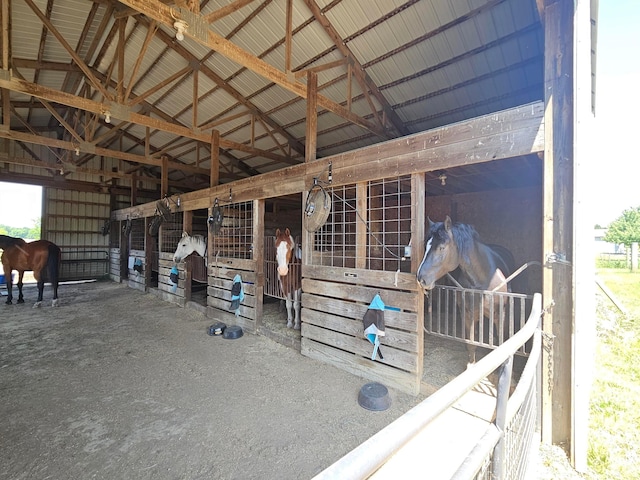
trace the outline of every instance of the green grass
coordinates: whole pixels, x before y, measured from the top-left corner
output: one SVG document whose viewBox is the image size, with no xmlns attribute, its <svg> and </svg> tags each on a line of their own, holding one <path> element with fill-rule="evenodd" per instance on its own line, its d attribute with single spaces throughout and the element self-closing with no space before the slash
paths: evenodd
<svg viewBox="0 0 640 480">
<path fill-rule="evenodd" d="M 597 273 L 599 278 L 613 294 L 616 300 L 628 312 L 625 317 L 601 291 L 597 289 L 597 344 L 594 381 L 590 404 L 590 422 L 588 461 L 594 479 L 640 479 L 640 273 L 634 273 L 621 269 L 600 269 Z"/>
</svg>

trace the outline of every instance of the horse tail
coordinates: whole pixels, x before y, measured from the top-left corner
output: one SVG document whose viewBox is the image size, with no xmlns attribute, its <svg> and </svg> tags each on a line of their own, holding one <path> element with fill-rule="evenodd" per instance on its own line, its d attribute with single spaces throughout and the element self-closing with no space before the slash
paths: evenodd
<svg viewBox="0 0 640 480">
<path fill-rule="evenodd" d="M 55 286 L 58 282 L 61 259 L 61 249 L 56 245 L 51 242 L 48 246 L 47 269 L 48 278 Z"/>
</svg>

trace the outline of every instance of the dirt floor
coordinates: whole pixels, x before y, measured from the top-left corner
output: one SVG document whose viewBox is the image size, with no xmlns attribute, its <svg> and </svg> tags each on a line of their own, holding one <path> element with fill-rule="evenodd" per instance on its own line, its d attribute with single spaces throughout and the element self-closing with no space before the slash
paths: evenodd
<svg viewBox="0 0 640 480">
<path fill-rule="evenodd" d="M 357 394 L 366 380 L 302 356 L 294 350 L 262 336 L 247 334 L 235 341 L 207 335 L 207 327 L 216 321 L 193 309 L 181 308 L 116 283 L 99 282 L 82 284 L 64 284 L 60 286 L 61 307 L 51 308 L 51 287 L 46 287 L 44 307 L 31 309 L 36 293 L 34 285 L 25 286 L 26 305 L 5 305 L 0 297 L 0 446 L 0 478 L 15 479 L 305 479 L 316 474 L 422 400 L 390 389 L 392 404 L 386 412 L 371 412 L 357 405 Z"/>
</svg>

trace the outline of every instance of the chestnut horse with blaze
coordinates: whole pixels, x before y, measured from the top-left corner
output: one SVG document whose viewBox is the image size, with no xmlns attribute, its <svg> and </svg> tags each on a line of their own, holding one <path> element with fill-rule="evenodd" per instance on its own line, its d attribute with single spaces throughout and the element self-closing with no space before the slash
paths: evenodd
<svg viewBox="0 0 640 480">
<path fill-rule="evenodd" d="M 53 243 L 45 240 L 39 240 L 31 242 L 27 242 L 20 238 L 16 238 L 0 234 L 0 247 L 3 251 L 1 259 L 5 277 L 8 295 L 6 304 L 11 304 L 13 300 L 11 274 L 13 270 L 18 270 L 18 286 L 19 294 L 17 303 L 24 303 L 22 288 L 23 284 L 23 276 L 25 271 L 33 271 L 37 282 L 38 298 L 33 307 L 39 307 L 43 299 L 43 293 L 45 280 L 51 282 L 53 289 L 53 306 L 58 306 L 58 282 L 61 258 L 61 249 Z"/>
<path fill-rule="evenodd" d="M 281 289 L 285 298 L 287 310 L 287 328 L 300 329 L 301 289 L 301 255 L 298 247 L 290 232 L 289 228 L 285 228 L 284 232 L 279 229 L 276 230 L 276 236 L 275 240 L 277 267 Z"/>
</svg>

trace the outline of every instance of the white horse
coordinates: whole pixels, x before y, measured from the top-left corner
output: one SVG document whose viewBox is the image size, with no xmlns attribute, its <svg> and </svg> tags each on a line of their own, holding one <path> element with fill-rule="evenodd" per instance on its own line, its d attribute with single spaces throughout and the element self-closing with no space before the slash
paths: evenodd
<svg viewBox="0 0 640 480">
<path fill-rule="evenodd" d="M 287 328 L 300 329 L 301 289 L 301 252 L 287 227 L 283 233 L 280 229 L 276 229 L 276 236 L 275 243 L 280 287 L 285 297 L 287 310 Z M 292 271 L 289 275 L 290 266 Z"/>
<path fill-rule="evenodd" d="M 207 262 L 207 241 L 203 236 L 199 235 L 190 236 L 187 232 L 183 232 L 182 236 L 178 244 L 175 252 L 173 258 L 174 263 L 178 263 L 195 251 L 196 252 L 205 259 L 205 266 Z"/>
</svg>

